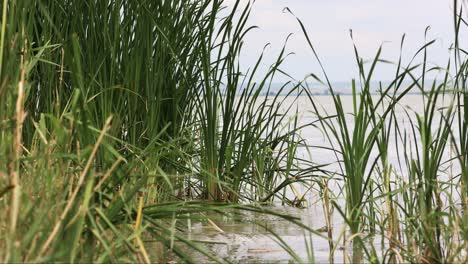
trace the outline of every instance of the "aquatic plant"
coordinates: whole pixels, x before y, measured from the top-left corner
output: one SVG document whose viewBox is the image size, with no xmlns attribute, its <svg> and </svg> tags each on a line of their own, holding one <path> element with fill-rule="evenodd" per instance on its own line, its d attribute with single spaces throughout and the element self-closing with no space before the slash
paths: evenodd
<svg viewBox="0 0 468 264">
<path fill-rule="evenodd" d="M 241 71 L 238 58 L 244 36 L 254 27 L 246 27 L 251 5 L 242 6 L 238 0 L 228 11 L 219 0 L 193 1 L 152 1 L 143 3 L 135 0 L 99 1 L 4 1 L 1 6 L 0 69 L 0 192 L 1 196 L 0 257 L 4 262 L 55 261 L 112 261 L 147 262 L 166 259 L 167 248 L 185 261 L 191 261 L 190 256 L 176 245 L 175 241 L 183 243 L 217 261 L 221 261 L 194 242 L 183 237 L 179 231 L 186 227 L 179 220 L 222 208 L 223 204 L 179 202 L 187 200 L 205 198 L 216 202 L 262 199 L 270 192 L 264 189 L 278 187 L 287 145 L 294 144 L 295 127 L 283 129 L 282 96 L 262 96 L 263 89 L 269 86 L 285 56 L 283 51 L 269 72 L 263 77 L 256 73 L 257 64 L 249 75 Z M 147 236 L 155 238 L 159 249 L 154 257 L 144 242 Z M 242 190 L 245 185 L 256 186 L 259 195 L 251 195 Z M 297 88 L 285 87 L 283 91 L 291 93 Z M 254 82 L 254 75 L 263 79 L 259 84 Z M 265 168 L 258 174 L 256 167 Z"/>
</svg>

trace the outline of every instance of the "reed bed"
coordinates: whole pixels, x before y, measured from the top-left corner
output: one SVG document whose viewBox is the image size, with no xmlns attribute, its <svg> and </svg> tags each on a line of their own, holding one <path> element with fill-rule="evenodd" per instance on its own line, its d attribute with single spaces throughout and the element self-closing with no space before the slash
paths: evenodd
<svg viewBox="0 0 468 264">
<path fill-rule="evenodd" d="M 284 57 L 284 51 L 258 84 L 256 66 L 248 74 L 241 71 L 238 58 L 244 36 L 253 28 L 246 27 L 251 5 L 242 6 L 238 3 L 228 11 L 221 1 L 126 1 L 2 1 L 2 23 L 0 63 L 0 112 L 1 238 L 0 258 L 5 262 L 93 261 L 102 262 L 145 262 L 164 261 L 168 249 L 184 261 L 191 261 L 189 254 L 179 249 L 176 242 L 182 242 L 205 254 L 215 261 L 222 261 L 182 235 L 187 223 L 181 219 L 201 217 L 206 211 L 221 210 L 229 203 L 272 200 L 275 188 L 289 176 L 281 173 L 287 145 L 294 142 L 295 129 L 283 129 L 279 97 L 260 97 L 260 92 L 269 85 Z M 144 241 L 150 238 L 155 240 L 159 251 L 151 255 Z M 253 193 L 241 192 L 245 185 L 254 187 Z M 262 209 L 245 207 L 250 210 Z"/>
<path fill-rule="evenodd" d="M 314 79 L 328 86 L 335 106 L 332 113 L 327 113 L 320 109 L 320 100 L 312 95 L 309 88 L 305 87 L 309 99 L 314 108 L 316 119 L 311 125 L 320 127 L 329 143 L 328 148 L 335 153 L 340 169 L 335 179 L 344 189 L 336 196 L 343 195 L 345 202 L 332 201 L 333 205 L 341 215 L 349 228 L 349 238 L 345 234 L 334 242 L 352 243 L 351 258 L 346 253 L 344 259 L 352 263 L 373 262 L 466 263 L 466 236 L 465 186 L 464 179 L 466 143 L 466 88 L 463 81 L 465 73 L 462 69 L 466 54 L 461 55 L 458 38 L 465 15 L 461 3 L 454 1 L 454 23 L 456 43 L 451 49 L 453 56 L 444 67 L 430 67 L 428 63 L 429 50 L 436 40 L 427 40 L 406 65 L 402 65 L 401 55 L 395 64 L 395 79 L 385 84 L 381 82 L 372 92 L 370 86 L 374 70 L 381 63 L 389 63 L 380 58 L 381 48 L 377 51 L 376 56 L 365 64 L 356 47 L 354 47 L 360 79 L 351 82 L 353 104 L 351 109 L 343 109 L 342 97 L 335 92 L 323 66 L 322 79 L 312 75 Z M 422 112 L 400 104 L 407 94 L 416 91 L 420 96 L 423 107 Z M 302 22 L 297 19 L 316 60 L 322 65 L 320 59 Z M 405 120 L 397 117 L 397 111 L 405 111 Z M 397 155 L 396 161 L 390 162 L 389 158 L 390 152 Z M 380 236 L 381 251 L 377 252 L 376 241 Z M 439 72 L 437 79 L 428 79 L 433 72 Z M 324 207 L 329 206 L 329 200 L 323 199 Z M 400 43 L 403 50 L 405 36 Z M 333 248 L 329 260 L 333 262 Z M 333 170 L 328 175 L 336 175 Z M 392 144 L 396 149 L 389 149 Z"/>
<path fill-rule="evenodd" d="M 0 243 L 0 261 L 5 262 L 197 262 L 190 253 L 196 251 L 212 262 L 230 262 L 188 236 L 194 221 L 202 221 L 222 231 L 208 215 L 215 213 L 231 217 L 244 211 L 272 215 L 285 219 L 304 231 L 308 258 L 304 259 L 277 234 L 266 227 L 295 262 L 315 262 L 312 236 L 319 236 L 327 239 L 330 250 L 329 261 L 333 262 L 341 244 L 348 262 L 431 263 L 466 262 L 468 158 L 467 63 L 466 52 L 458 38 L 466 26 L 463 5 L 454 0 L 454 26 L 456 38 L 451 50 L 453 55 L 445 68 L 428 66 L 428 50 L 435 41 L 427 40 L 408 65 L 403 65 L 401 56 L 395 64 L 395 79 L 388 84 L 373 88 L 373 72 L 383 62 L 380 48 L 373 60 L 366 64 L 355 46 L 359 77 L 351 82 L 353 107 L 347 110 L 323 68 L 322 79 L 317 73 L 310 76 L 328 86 L 335 108 L 329 113 L 320 110 L 320 100 L 312 95 L 307 80 L 286 82 L 276 95 L 269 95 L 276 76 L 288 74 L 280 67 L 288 55 L 285 45 L 267 72 L 260 72 L 263 56 L 249 69 L 241 68 L 240 56 L 245 36 L 256 27 L 248 25 L 252 4 L 239 1 L 227 9 L 223 0 L 170 1 L 111 0 L 19 1 L 1 0 L 0 67 Z M 302 223 L 295 217 L 278 213 L 267 206 L 278 202 L 292 206 L 307 206 L 305 193 L 299 193 L 293 184 L 301 184 L 309 191 L 317 189 L 322 199 L 327 230 L 326 236 Z M 326 149 L 335 155 L 339 171 L 327 170 L 328 164 L 318 164 L 299 155 L 299 149 L 305 147 L 312 153 Z M 311 127 L 320 128 L 329 144 L 322 146 L 310 146 L 300 132 Z M 302 96 L 311 102 L 315 120 L 302 125 L 295 100 Z M 401 106 L 401 100 L 414 91 L 420 93 L 424 110 L 420 112 Z M 338 237 L 333 236 L 333 214 L 337 213 L 345 220 L 345 227 Z M 303 23 L 297 19 L 317 60 L 322 64 Z M 396 116 L 401 109 L 405 111 L 409 126 Z M 436 71 L 441 72 L 439 80 L 426 77 Z M 346 252 L 348 243 L 352 244 L 350 258 Z M 396 153 L 396 164 L 388 157 Z"/>
</svg>

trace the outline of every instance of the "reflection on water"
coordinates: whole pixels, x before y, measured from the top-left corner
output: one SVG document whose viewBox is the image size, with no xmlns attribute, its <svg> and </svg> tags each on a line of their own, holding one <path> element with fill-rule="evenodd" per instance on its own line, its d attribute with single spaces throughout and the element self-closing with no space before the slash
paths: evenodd
<svg viewBox="0 0 468 264">
<path fill-rule="evenodd" d="M 270 231 L 274 231 L 300 257 L 305 261 L 308 260 L 307 250 L 305 240 L 309 241 L 308 232 L 287 220 L 277 216 L 255 213 L 238 212 L 234 215 L 230 214 L 226 215 L 214 214 L 208 216 L 213 223 L 208 222 L 197 223 L 192 226 L 192 232 L 188 234 L 188 238 L 202 243 L 219 257 L 237 263 L 286 263 L 293 258 L 277 243 Z M 325 237 L 328 236 L 323 226 L 326 226 L 321 205 L 315 205 L 303 209 L 279 206 L 268 208 L 279 213 L 297 217 L 302 223 L 319 232 Z M 327 262 L 329 254 L 328 240 L 317 235 L 312 235 L 315 260 L 319 262 Z M 343 220 L 335 216 L 335 227 L 333 231 L 335 238 L 339 235 L 343 226 Z M 343 250 L 338 250 L 335 255 L 336 262 L 342 262 Z M 197 252 L 195 258 L 202 263 L 209 260 Z"/>
</svg>

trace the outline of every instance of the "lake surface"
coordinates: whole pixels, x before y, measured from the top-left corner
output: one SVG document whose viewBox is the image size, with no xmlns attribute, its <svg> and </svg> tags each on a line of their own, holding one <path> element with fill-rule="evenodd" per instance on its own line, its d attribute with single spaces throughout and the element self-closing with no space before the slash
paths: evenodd
<svg viewBox="0 0 468 264">
<path fill-rule="evenodd" d="M 309 241 L 309 235 L 301 228 L 283 219 L 267 215 L 249 213 L 235 219 L 219 215 L 213 215 L 209 216 L 213 223 L 194 223 L 187 238 L 201 242 L 220 257 L 236 263 L 284 263 L 289 261 L 293 258 L 277 243 L 275 238 L 264 228 L 257 224 L 265 226 L 272 230 L 304 260 L 308 260 L 306 241 Z M 295 188 L 302 194 L 306 193 L 307 207 L 302 209 L 276 205 L 271 208 L 280 213 L 298 217 L 304 224 L 326 236 L 327 234 L 323 228 L 326 224 L 322 203 L 317 187 L 311 189 L 296 183 Z M 299 150 L 300 157 L 318 164 L 329 164 L 326 169 L 340 173 L 340 167 L 337 162 L 337 157 L 333 152 L 319 147 L 329 147 L 337 141 L 329 142 L 319 127 L 308 126 L 302 130 L 300 134 L 305 140 L 308 146 L 302 146 Z M 424 100 L 422 94 L 405 95 L 396 108 L 395 116 L 399 126 L 409 134 L 411 130 L 411 122 L 415 122 L 417 113 L 422 114 L 424 107 Z M 420 140 L 417 135 L 410 140 L 411 144 L 404 145 L 391 136 L 389 144 L 389 160 L 395 168 L 395 173 L 405 178 L 406 169 L 401 160 L 403 151 L 411 151 L 416 154 L 414 142 Z M 310 124 L 318 119 L 308 97 L 302 96 L 297 98 L 285 98 L 285 106 L 294 102 L 294 108 L 287 114 L 292 118 L 298 109 L 300 125 Z M 312 235 L 312 243 L 315 261 L 321 263 L 328 263 L 330 250 L 328 240 L 317 235 Z M 319 106 L 321 114 L 333 114 L 335 110 L 332 96 L 318 96 L 313 98 Z M 345 228 L 344 221 L 336 209 L 333 215 L 333 238 L 336 240 Z M 334 260 L 337 264 L 343 262 L 347 247 L 338 246 L 334 254 Z M 441 173 L 441 178 L 447 177 L 459 170 L 458 163 L 455 161 L 444 164 L 451 169 Z M 353 108 L 353 101 L 352 96 L 341 96 L 342 101 L 345 112 L 351 113 Z M 329 185 L 334 195 L 344 197 L 340 192 L 343 183 L 338 179 Z M 448 160 L 454 156 L 454 152 L 447 148 L 444 154 L 443 160 Z M 448 106 L 451 101 L 449 97 L 439 103 L 440 108 Z M 378 252 L 383 248 L 379 238 L 374 244 Z M 353 118 L 350 114 L 347 121 L 348 127 L 353 127 Z M 290 199 L 296 197 L 289 187 L 287 193 Z M 201 261 L 208 261 L 200 254 L 197 258 Z M 343 206 L 343 197 L 336 201 Z M 439 120 L 437 115 L 434 120 Z M 373 157 L 378 153 L 374 152 Z"/>
<path fill-rule="evenodd" d="M 275 232 L 303 260 L 308 260 L 307 249 L 305 241 L 309 242 L 309 234 L 301 228 L 282 218 L 265 214 L 242 212 L 242 216 L 237 215 L 236 219 L 215 215 L 208 216 L 222 232 L 208 222 L 194 224 L 189 238 L 200 242 L 214 252 L 221 258 L 236 263 L 286 263 L 293 259 L 277 242 L 277 240 L 264 226 Z M 268 209 L 299 218 L 302 223 L 319 232 L 326 237 L 327 233 L 322 229 L 326 225 L 321 204 L 315 204 L 309 207 L 301 209 L 288 206 L 273 206 Z M 315 262 L 328 262 L 329 252 L 329 245 L 327 240 L 317 235 L 312 235 L 312 244 L 314 252 Z M 343 220 L 338 215 L 334 214 L 334 223 L 337 228 L 333 230 L 335 238 L 343 231 L 338 228 L 344 226 Z M 335 262 L 342 263 L 344 252 L 340 245 L 335 255 Z M 196 258 L 201 262 L 208 262 L 208 259 L 199 253 L 194 253 Z"/>
</svg>

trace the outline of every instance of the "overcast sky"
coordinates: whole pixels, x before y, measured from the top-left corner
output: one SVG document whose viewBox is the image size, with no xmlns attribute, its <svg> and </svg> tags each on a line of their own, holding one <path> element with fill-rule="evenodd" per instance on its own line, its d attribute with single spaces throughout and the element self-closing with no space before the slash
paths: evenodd
<svg viewBox="0 0 468 264">
<path fill-rule="evenodd" d="M 250 23 L 260 27 L 248 35 L 242 57 L 242 63 L 245 67 L 253 65 L 257 56 L 262 50 L 266 43 L 272 43 L 267 52 L 267 57 L 269 64 L 280 50 L 288 34 L 293 33 L 286 50 L 296 53 L 289 58 L 282 68 L 298 79 L 303 79 L 307 73 L 320 73 L 316 63 L 294 16 L 282 10 L 287 6 L 297 17 L 302 20 L 323 63 L 330 78 L 335 81 L 347 81 L 356 76 L 356 66 L 352 43 L 349 32 L 352 28 L 355 42 L 362 57 L 369 60 L 374 56 L 379 46 L 383 44 L 382 58 L 397 62 L 402 34 L 406 34 L 406 38 L 403 56 L 407 62 L 424 43 L 424 33 L 427 26 L 431 27 L 427 39 L 437 39 L 436 45 L 430 50 L 429 60 L 435 64 L 443 65 L 447 62 L 449 49 L 453 39 L 452 0 L 257 0 L 253 7 Z M 378 69 L 375 79 L 384 80 L 392 79 L 394 72 L 394 66 L 381 65 Z M 235 0 L 227 0 L 229 5 Z M 242 1 L 247 4 L 248 0 Z"/>
</svg>

